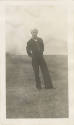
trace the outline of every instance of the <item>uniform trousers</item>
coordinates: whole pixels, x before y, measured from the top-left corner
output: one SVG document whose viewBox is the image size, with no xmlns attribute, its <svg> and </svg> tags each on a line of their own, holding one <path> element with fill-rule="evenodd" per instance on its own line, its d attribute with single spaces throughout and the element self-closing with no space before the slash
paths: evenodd
<svg viewBox="0 0 74 125">
<path fill-rule="evenodd" d="M 32 64 L 35 76 L 36 84 L 36 86 L 39 90 L 41 87 L 41 82 L 39 74 L 39 68 L 40 68 L 42 73 L 45 86 L 45 88 L 50 89 L 48 88 L 53 88 L 52 82 L 50 76 L 48 68 L 44 58 L 42 54 L 41 56 L 37 57 L 37 56 L 32 58 Z"/>
</svg>

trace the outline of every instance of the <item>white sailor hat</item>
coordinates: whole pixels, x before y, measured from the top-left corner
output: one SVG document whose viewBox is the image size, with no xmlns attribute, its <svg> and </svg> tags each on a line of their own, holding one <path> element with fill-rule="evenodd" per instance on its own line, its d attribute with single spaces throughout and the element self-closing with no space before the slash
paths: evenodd
<svg viewBox="0 0 74 125">
<path fill-rule="evenodd" d="M 38 33 L 38 29 L 35 28 L 31 30 L 31 33 L 35 32 Z"/>
</svg>

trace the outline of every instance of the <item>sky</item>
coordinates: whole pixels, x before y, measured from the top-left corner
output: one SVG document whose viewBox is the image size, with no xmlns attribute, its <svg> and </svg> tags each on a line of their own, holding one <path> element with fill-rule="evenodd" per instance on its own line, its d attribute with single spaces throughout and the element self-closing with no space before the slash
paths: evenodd
<svg viewBox="0 0 74 125">
<path fill-rule="evenodd" d="M 12 54 L 22 55 L 26 55 L 26 47 L 27 41 L 31 38 L 31 34 L 30 33 L 31 29 L 36 28 L 40 31 L 39 32 L 38 36 L 42 38 L 44 43 L 45 49 L 44 54 L 48 54 L 46 55 L 53 54 L 67 54 L 67 11 L 65 7 L 61 6 L 24 6 L 11 6 L 6 8 L 6 51 Z"/>
</svg>

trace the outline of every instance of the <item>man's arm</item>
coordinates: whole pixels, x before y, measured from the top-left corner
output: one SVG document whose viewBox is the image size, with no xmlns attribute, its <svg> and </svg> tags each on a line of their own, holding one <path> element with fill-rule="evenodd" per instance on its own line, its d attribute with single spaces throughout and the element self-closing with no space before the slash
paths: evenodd
<svg viewBox="0 0 74 125">
<path fill-rule="evenodd" d="M 44 44 L 42 39 L 42 51 L 44 51 Z"/>
<path fill-rule="evenodd" d="M 40 39 L 41 47 L 40 45 L 40 50 L 43 55 L 44 48 L 44 44 L 42 39 Z"/>
<path fill-rule="evenodd" d="M 31 47 L 30 42 L 27 42 L 27 46 L 26 49 L 28 56 L 32 57 Z"/>
</svg>

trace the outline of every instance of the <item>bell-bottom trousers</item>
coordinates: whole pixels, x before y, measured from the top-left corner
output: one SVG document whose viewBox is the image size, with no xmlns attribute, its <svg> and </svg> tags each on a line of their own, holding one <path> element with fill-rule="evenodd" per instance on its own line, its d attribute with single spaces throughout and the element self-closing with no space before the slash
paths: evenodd
<svg viewBox="0 0 74 125">
<path fill-rule="evenodd" d="M 40 68 L 42 73 L 45 86 L 45 88 L 50 89 L 48 88 L 53 88 L 52 82 L 50 77 L 48 68 L 44 58 L 43 55 L 39 57 L 32 58 L 32 64 L 35 76 L 36 83 L 36 87 L 39 88 L 41 88 L 41 83 L 39 75 L 39 68 Z"/>
</svg>

